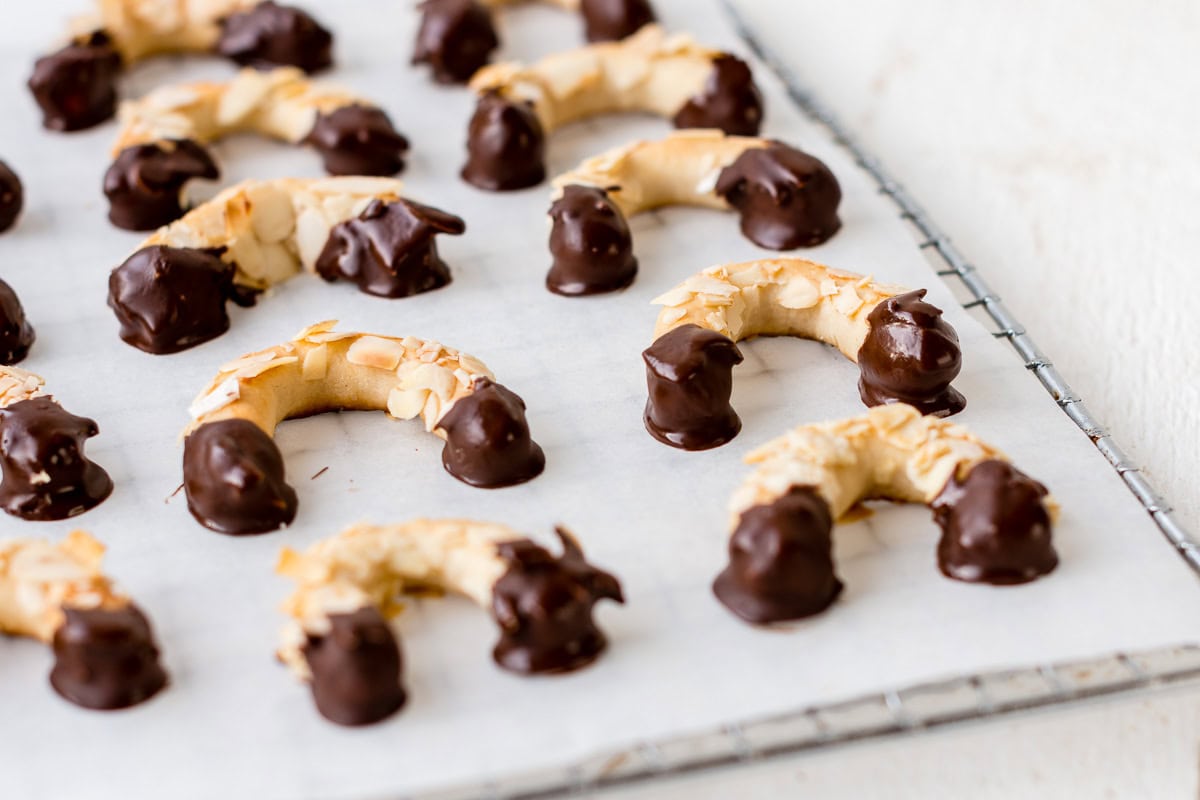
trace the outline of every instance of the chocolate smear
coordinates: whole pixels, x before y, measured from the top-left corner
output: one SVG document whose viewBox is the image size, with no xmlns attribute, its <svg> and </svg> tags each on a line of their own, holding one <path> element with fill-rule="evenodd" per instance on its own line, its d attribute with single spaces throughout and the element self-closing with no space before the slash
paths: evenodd
<svg viewBox="0 0 1200 800">
<path fill-rule="evenodd" d="M 481 189 L 492 191 L 509 191 L 535 186 L 545 180 L 545 134 L 531 102 L 510 102 L 496 92 L 490 91 L 480 96 L 469 126 L 467 147 L 468 159 L 461 173 L 464 180 Z"/>
<path fill-rule="evenodd" d="M 862 400 L 869 407 L 899 402 L 911 405 L 923 413 L 943 417 L 958 413 L 966 406 L 965 398 L 949 385 L 961 370 L 961 352 L 956 330 L 944 320 L 940 309 L 923 301 L 927 291 L 922 289 L 891 297 L 880 303 L 868 316 L 869 332 L 857 356 L 860 369 L 859 389 Z"/>
<path fill-rule="evenodd" d="M 756 136 L 759 132 L 763 116 L 763 101 L 748 65 L 739 58 L 726 54 L 714 59 L 713 70 L 702 92 L 688 101 L 672 120 L 676 128 L 717 128 L 730 135 Z"/>
<path fill-rule="evenodd" d="M 836 233 L 841 225 L 838 213 L 841 191 L 837 180 L 824 163 L 812 156 L 779 142 L 771 142 L 765 147 L 748 149 L 720 174 L 715 189 L 740 215 L 742 234 L 758 245 L 771 250 L 788 250 L 821 244 Z"/>
<path fill-rule="evenodd" d="M 0 279 L 0 365 L 14 365 L 25 358 L 35 339 L 34 329 L 28 321 L 19 298 L 9 284 Z"/>
<path fill-rule="evenodd" d="M 500 45 L 490 10 L 476 0 L 426 0 L 419 5 L 421 16 L 412 63 L 431 65 L 434 79 L 442 83 L 466 83 L 476 71 L 487 64 L 492 52 Z"/>
<path fill-rule="evenodd" d="M 183 215 L 182 192 L 184 185 L 193 178 L 216 180 L 220 174 L 218 167 L 207 149 L 193 139 L 163 141 L 127 147 L 120 152 L 105 174 L 103 189 L 110 205 L 108 217 L 118 228 L 137 231 L 151 230 L 170 223 Z"/>
<path fill-rule="evenodd" d="M 99 429 L 95 420 L 70 414 L 50 397 L 43 396 L 17 402 L 0 409 L 0 505 L 7 513 L 28 520 L 61 520 L 81 514 L 104 501 L 112 492 L 113 484 L 106 471 L 85 456 L 85 440 L 98 435 Z"/>
<path fill-rule="evenodd" d="M 466 229 L 465 222 L 457 216 L 404 199 L 390 202 L 375 200 L 356 218 L 335 225 L 314 267 L 318 275 L 328 281 L 346 280 L 355 283 L 364 293 L 387 298 L 405 297 L 442 288 L 451 282 L 450 270 L 438 254 L 435 238 L 437 234 L 461 235 Z"/>
<path fill-rule="evenodd" d="M 1001 585 L 1026 583 L 1051 572 L 1059 562 L 1052 543 L 1050 514 L 1043 500 L 1048 493 L 1045 487 L 1002 460 L 987 460 L 974 465 L 963 479 L 954 474 L 931 504 L 936 522 L 943 531 L 937 550 L 939 567 L 946 576 L 960 581 Z"/>
<path fill-rule="evenodd" d="M 242 65 L 265 69 L 281 66 L 295 66 L 309 74 L 329 68 L 332 64 L 332 34 L 303 10 L 290 6 L 279 5 L 271 0 L 265 0 L 244 11 L 232 14 L 221 21 L 221 33 L 215 48 L 216 52 Z"/>
<path fill-rule="evenodd" d="M 656 16 L 648 0 L 582 0 L 580 7 L 585 23 L 586 37 L 589 42 L 621 40 L 631 35 L 646 25 L 655 21 Z"/>
<path fill-rule="evenodd" d="M 638 263 L 633 254 L 632 236 L 625 217 L 603 189 L 577 185 L 567 185 L 549 211 L 552 222 L 550 245 L 553 263 L 546 279 L 547 288 L 554 293 L 569 296 L 579 296 L 617 291 L 630 285 L 636 276 Z"/>
<path fill-rule="evenodd" d="M 117 106 L 116 82 L 123 61 L 106 34 L 99 31 L 78 39 L 56 52 L 38 59 L 28 86 L 43 113 L 43 124 L 47 129 L 65 132 L 81 130 L 95 126 L 113 117 Z"/>
<path fill-rule="evenodd" d="M 844 588 L 834 570 L 832 533 L 833 521 L 829 506 L 812 486 L 792 486 L 788 492 L 771 503 L 752 507 L 743 512 L 729 543 L 729 564 L 714 581 L 713 591 L 722 604 L 743 619 L 756 625 L 800 619 L 819 613 L 831 605 Z"/>
<path fill-rule="evenodd" d="M 731 441 L 740 431 L 742 422 L 730 404 L 733 367 L 742 362 L 743 357 L 734 341 L 719 333 L 693 324 L 675 328 L 659 337 L 642 355 L 646 366 L 648 397 L 644 418 L 646 428 L 657 440 L 674 447 L 693 451 L 713 448 Z"/>
<path fill-rule="evenodd" d="M 143 613 L 133 603 L 119 609 L 97 609 L 64 608 L 65 621 L 54 634 L 53 649 L 56 661 L 49 678 L 55 691 L 70 702 L 89 709 L 108 710 L 126 708 L 146 701 L 166 686 L 168 678 L 159 661 L 159 652 L 150 625 Z"/>
<path fill-rule="evenodd" d="M 532 440 L 525 414 L 525 404 L 520 397 L 505 387 L 486 378 L 477 378 L 471 393 L 455 402 L 439 421 L 437 427 L 447 434 L 442 456 L 444 467 L 454 477 L 470 485 L 482 488 L 499 488 L 527 482 L 541 474 L 545 466 L 545 457 L 541 447 Z"/>
<path fill-rule="evenodd" d="M 407 698 L 402 683 L 403 659 L 397 638 L 383 615 L 372 605 L 351 612 L 329 615 L 330 631 L 322 635 L 309 635 L 303 652 L 312 674 L 311 687 L 317 710 L 328 720 L 344 726 L 360 726 L 376 723 L 392 715 L 404 705 Z"/>
<path fill-rule="evenodd" d="M 509 568 L 493 586 L 493 614 L 501 629 L 501 636 L 493 651 L 494 660 L 508 671 L 524 674 L 555 673 L 576 670 L 594 661 L 606 647 L 606 638 L 593 619 L 593 606 L 602 598 L 624 603 L 621 586 L 614 576 L 589 564 L 575 539 L 562 527 L 555 530 L 563 544 L 563 555 L 556 557 L 534 542 L 524 539 L 498 544 L 499 555 L 509 563 Z"/>
<path fill-rule="evenodd" d="M 409 141 L 396 130 L 387 114 L 379 108 L 357 104 L 339 108 L 332 112 L 319 114 L 315 124 L 305 141 L 320 153 L 326 170 L 330 175 L 353 175 L 390 176 L 401 172 L 405 166 L 404 159 L 409 148 Z"/>
<path fill-rule="evenodd" d="M 295 491 L 286 483 L 283 457 L 273 439 L 255 424 L 247 420 L 234 418 L 202 424 L 187 437 L 184 444 L 183 475 L 189 510 L 198 522 L 212 530 L 229 535 L 247 535 L 271 532 L 289 524 L 294 520 L 298 503 Z"/>
<path fill-rule="evenodd" d="M 22 183 L 16 173 L 4 162 L 0 160 L 0 234 L 13 227 L 23 208 L 24 196 Z"/>
<path fill-rule="evenodd" d="M 137 251 L 110 274 L 108 304 L 120 322 L 120 336 L 127 343 L 151 354 L 170 354 L 196 346 L 223 334 L 230 325 L 225 303 L 231 300 L 241 306 L 253 305 L 257 292 L 234 284 L 235 265 L 220 260 L 221 249 L 178 248 L 156 245 Z"/>
</svg>

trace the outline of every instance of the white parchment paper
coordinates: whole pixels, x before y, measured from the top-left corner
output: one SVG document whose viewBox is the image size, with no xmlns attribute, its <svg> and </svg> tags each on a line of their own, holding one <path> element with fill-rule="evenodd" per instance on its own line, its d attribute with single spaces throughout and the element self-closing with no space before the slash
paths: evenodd
<svg viewBox="0 0 1200 800">
<path fill-rule="evenodd" d="M 773 77 L 758 69 L 769 107 L 765 131 L 824 158 L 842 181 L 844 231 L 804 256 L 929 291 L 963 338 L 965 369 L 956 384 L 970 402 L 960 420 L 1007 451 L 1019 466 L 1052 487 L 1065 511 L 1055 537 L 1063 564 L 1051 578 L 1020 588 L 973 587 L 941 578 L 934 559 L 935 529 L 923 508 L 890 506 L 837 532 L 837 558 L 847 591 L 829 613 L 780 633 L 744 627 L 713 599 L 707 586 L 725 561 L 725 499 L 744 473 L 743 453 L 795 424 L 861 413 L 854 366 L 828 347 L 788 339 L 747 342 L 733 397 L 745 429 L 731 445 L 707 453 L 681 453 L 654 442 L 641 427 L 645 388 L 640 352 L 649 342 L 656 313 L 649 300 L 706 265 L 768 256 L 740 236 L 733 215 L 676 209 L 640 217 L 633 222 L 642 270 L 634 287 L 618 295 L 571 301 L 545 292 L 548 187 L 503 196 L 480 193 L 457 179 L 472 99 L 466 91 L 436 87 L 408 64 L 416 17 L 405 0 L 308 3 L 337 34 L 338 69 L 329 77 L 380 101 L 413 143 L 408 195 L 465 216 L 468 235 L 441 242 L 455 282 L 443 291 L 396 302 L 370 298 L 349 287 L 300 277 L 235 316 L 229 335 L 178 356 L 152 358 L 121 343 L 105 301 L 107 276 L 141 238 L 109 227 L 100 188 L 114 126 L 72 136 L 44 133 L 23 84 L 36 54 L 48 48 L 81 0 L 6 5 L 0 40 L 0 151 L 25 180 L 29 205 L 19 228 L 0 238 L 0 275 L 17 289 L 40 336 L 28 362 L 70 411 L 96 417 L 103 432 L 88 449 L 117 481 L 112 499 L 80 519 L 48 525 L 0 519 L 2 535 L 59 537 L 75 526 L 89 529 L 110 546 L 108 567 L 153 618 L 172 677 L 170 689 L 143 707 L 109 715 L 76 709 L 49 690 L 47 649 L 27 641 L 0 641 L 0 795 L 7 797 L 125 797 L 250 798 L 387 796 L 553 765 L 646 739 L 965 672 L 1197 640 L 1197 583 L 1097 452 L 1006 349 L 963 313 L 927 265 L 892 207 L 828 139 L 791 109 Z M 504 673 L 489 660 L 495 631 L 488 615 L 459 599 L 416 602 L 398 623 L 406 653 L 410 702 L 402 714 L 368 730 L 345 730 L 322 721 L 307 694 L 272 658 L 286 584 L 271 571 L 281 546 L 303 547 L 357 520 L 396 521 L 421 516 L 467 516 L 504 522 L 549 543 L 554 522 L 574 528 L 594 561 L 622 577 L 630 604 L 598 611 L 612 648 L 593 668 L 567 677 L 526 679 Z M 440 468 L 440 442 L 418 428 L 374 414 L 329 415 L 282 425 L 278 438 L 300 498 L 299 520 L 287 531 L 250 539 L 223 538 L 196 525 L 179 494 L 180 432 L 191 396 L 229 358 L 285 340 L 308 322 L 337 317 L 345 328 L 435 338 L 481 358 L 529 404 L 529 420 L 550 461 L 546 475 L 523 487 L 487 493 L 456 482 Z M 668 132 L 658 119 L 604 118 L 553 135 L 549 157 L 555 173 L 611 145 Z M 315 154 L 248 138 L 218 146 L 226 179 L 321 174 Z M 535 7 L 506 13 L 504 34 L 509 55 L 534 56 L 580 42 L 577 19 Z M 743 49 L 711 0 L 656 0 L 666 24 L 735 50 Z M 224 62 L 165 59 L 137 69 L 124 85 L 131 95 L 167 81 L 232 73 Z M 1103 305 L 1082 287 L 1075 297 L 1046 300 Z"/>
</svg>

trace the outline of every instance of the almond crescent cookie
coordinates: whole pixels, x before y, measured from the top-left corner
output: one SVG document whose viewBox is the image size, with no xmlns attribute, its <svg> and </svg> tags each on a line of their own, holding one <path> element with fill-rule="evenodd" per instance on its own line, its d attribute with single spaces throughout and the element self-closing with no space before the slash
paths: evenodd
<svg viewBox="0 0 1200 800">
<path fill-rule="evenodd" d="M 957 332 L 943 319 L 941 310 L 923 300 L 927 290 L 911 291 L 806 260 L 791 258 L 763 260 L 709 267 L 653 301 L 663 307 L 656 324 L 654 343 L 642 354 L 647 370 L 648 399 L 645 415 L 646 428 L 658 441 L 687 450 L 702 450 L 725 444 L 738 434 L 742 424 L 730 403 L 733 367 L 744 360 L 735 342 L 756 336 L 793 336 L 831 344 L 860 367 L 859 395 L 868 407 L 902 402 L 934 416 L 950 416 L 965 408 L 965 398 L 949 385 L 962 368 Z"/>
<path fill-rule="evenodd" d="M 447 441 L 441 458 L 448 473 L 470 485 L 485 488 L 510 486 L 531 480 L 545 469 L 542 449 L 531 439 L 522 399 L 495 381 L 492 373 L 481 361 L 433 341 L 334 331 L 335 321 L 311 325 L 287 343 L 241 357 L 223 367 L 191 405 L 183 458 L 184 484 L 191 513 L 202 524 L 218 532 L 236 535 L 269 532 L 291 523 L 297 508 L 296 492 L 285 482 L 283 458 L 272 437 L 278 422 L 332 410 L 381 410 L 398 419 L 421 418 L 426 430 Z"/>
<path fill-rule="evenodd" d="M 450 592 L 465 596 L 493 615 L 500 632 L 492 656 L 501 667 L 523 675 L 572 671 L 592 663 L 606 647 L 606 638 L 593 619 L 593 607 L 601 598 L 624 602 L 618 579 L 588 563 L 577 541 L 562 528 L 556 529 L 564 551 L 557 557 L 518 532 L 499 524 L 455 519 L 419 519 L 403 524 L 354 526 L 299 553 L 285 548 L 278 561 L 277 572 L 296 581 L 297 587 L 282 608 L 290 618 L 283 630 L 278 656 L 298 678 L 310 683 L 317 708 L 328 720 L 345 725 L 362 725 L 381 721 L 405 703 L 400 647 L 388 620 L 400 612 L 399 597 L 406 593 Z"/>
<path fill-rule="evenodd" d="M 443 83 L 464 83 L 479 69 L 487 64 L 491 55 L 500 43 L 494 19 L 494 11 L 521 3 L 527 0 L 425 0 L 420 4 L 421 18 L 412 61 L 416 64 L 426 63 L 430 65 L 435 79 Z M 589 42 L 619 40 L 634 33 L 643 26 L 655 20 L 655 15 L 648 0 L 541 0 L 546 4 L 582 14 L 585 24 L 586 37 Z"/>
<path fill-rule="evenodd" d="M 1028 583 L 1056 568 L 1058 559 L 1051 541 L 1051 529 L 1059 510 L 1046 488 L 1011 465 L 1006 456 L 959 425 L 924 415 L 911 407 L 900 404 L 875 408 L 855 418 L 801 426 L 751 452 L 745 460 L 755 468 L 735 491 L 730 502 L 732 535 L 729 545 L 729 564 L 713 583 L 717 598 L 739 617 L 756 624 L 799 619 L 825 610 L 843 589 L 833 569 L 832 524 L 865 499 L 881 499 L 929 505 L 943 534 L 937 548 L 939 568 L 947 576 L 961 581 L 1000 584 Z"/>
<path fill-rule="evenodd" d="M 128 230 L 151 230 L 181 217 L 184 208 L 183 189 L 192 178 L 217 179 L 220 171 L 206 145 L 233 133 L 253 133 L 295 145 L 309 144 L 322 156 L 326 170 L 333 175 L 390 176 L 402 171 L 409 142 L 396 131 L 388 115 L 374 104 L 339 88 L 312 82 L 300 69 L 280 68 L 265 72 L 246 69 L 229 81 L 163 86 L 138 100 L 122 103 L 119 114 L 122 126 L 104 182 L 111 223 Z"/>
<path fill-rule="evenodd" d="M 638 141 L 594 157 L 555 179 L 555 199 L 549 213 L 553 224 L 549 243 L 554 262 L 545 282 L 552 292 L 569 296 L 591 295 L 624 289 L 633 281 L 638 267 L 627 218 L 662 206 L 683 205 L 738 211 L 743 233 L 756 244 L 776 251 L 816 245 L 828 240 L 839 228 L 840 186 L 832 173 L 820 160 L 780 142 L 751 137 L 731 136 L 712 130 L 679 131 L 659 141 Z"/>
<path fill-rule="evenodd" d="M 401 197 L 402 184 L 394 179 L 374 177 L 341 177 L 337 178 L 247 181 L 228 189 L 147 238 L 110 276 L 108 302 L 120 323 L 120 337 L 129 344 L 153 355 L 179 352 L 217 337 L 230 328 L 226 302 L 253 306 L 256 294 L 305 271 L 328 281 L 349 280 L 365 293 L 388 298 L 405 297 L 441 288 L 451 282 L 450 270 L 438 255 L 435 235 L 464 233 L 463 219 Z"/>
<path fill-rule="evenodd" d="M 113 117 L 117 106 L 116 80 L 122 68 L 152 56 L 175 53 L 216 53 L 243 65 L 259 67 L 292 66 L 311 73 L 331 66 L 332 35 L 303 10 L 263 0 L 94 0 L 95 12 L 73 21 L 69 44 L 37 61 L 28 85 L 42 111 L 45 128 L 69 132 L 93 127 Z"/>
<path fill-rule="evenodd" d="M 111 494 L 113 484 L 105 470 L 87 458 L 85 451 L 86 440 L 97 435 L 100 430 L 94 420 L 70 414 L 44 391 L 44 380 L 36 374 L 14 367 L 0 367 L 0 507 L 9 514 L 27 520 L 59 520 L 77 516 L 100 504 Z"/>
<path fill-rule="evenodd" d="M 126 595 L 116 590 L 100 568 L 105 547 L 84 531 L 74 531 L 57 544 L 31 539 L 0 540 L 0 633 L 33 638 L 53 646 L 55 663 L 49 678 L 52 686 L 65 700 L 92 709 L 115 709 L 133 706 L 150 698 L 166 685 L 167 677 L 159 662 L 159 653 L 148 620 Z"/>
<path fill-rule="evenodd" d="M 480 188 L 499 192 L 536 185 L 545 179 L 545 136 L 565 124 L 592 116 L 617 112 L 644 112 L 670 118 L 677 128 L 716 128 L 733 135 L 757 135 L 762 117 L 762 100 L 747 63 L 729 54 L 700 46 L 687 35 L 667 36 L 659 26 L 651 23 L 623 41 L 595 44 L 550 56 L 530 66 L 511 63 L 492 65 L 477 72 L 469 85 L 480 97 L 468 131 L 468 159 L 462 173 L 464 179 Z"/>
</svg>

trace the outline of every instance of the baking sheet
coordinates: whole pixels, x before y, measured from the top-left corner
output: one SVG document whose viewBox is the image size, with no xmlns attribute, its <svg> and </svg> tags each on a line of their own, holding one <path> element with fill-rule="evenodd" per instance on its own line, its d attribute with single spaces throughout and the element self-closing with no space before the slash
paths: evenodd
<svg viewBox="0 0 1200 800">
<path fill-rule="evenodd" d="M 926 264 L 892 206 L 823 134 L 791 109 L 774 78 L 757 70 L 768 104 L 766 131 L 824 158 L 842 182 L 844 231 L 806 256 L 891 282 L 926 287 L 962 337 L 965 367 L 956 385 L 970 400 L 960 420 L 1007 451 L 1021 467 L 1049 485 L 1064 505 L 1056 540 L 1063 564 L 1051 578 L 1019 589 L 970 586 L 942 579 L 934 560 L 935 529 L 924 509 L 888 506 L 837 533 L 837 560 L 847 590 L 831 612 L 783 632 L 762 632 L 739 624 L 707 591 L 725 556 L 725 498 L 745 473 L 741 455 L 794 424 L 860 413 L 854 366 L 828 347 L 788 339 L 744 344 L 733 397 L 745 427 L 733 444 L 703 454 L 676 452 L 653 441 L 640 425 L 645 386 L 639 353 L 649 342 L 656 313 L 648 301 L 706 265 L 767 256 L 740 236 L 733 216 L 677 208 L 633 220 L 641 273 L 634 287 L 616 296 L 571 301 L 545 292 L 547 187 L 504 196 L 480 193 L 456 179 L 472 100 L 466 91 L 434 87 L 407 63 L 415 19 L 407 4 L 354 0 L 312 8 L 337 32 L 339 69 L 329 77 L 381 102 L 413 142 L 408 195 L 465 216 L 469 233 L 440 245 L 456 279 L 446 290 L 396 302 L 370 298 L 348 286 L 298 278 L 235 317 L 230 334 L 177 357 L 149 357 L 122 344 L 104 300 L 108 273 L 141 238 L 109 227 L 99 189 L 114 126 L 70 137 L 42 133 L 23 84 L 32 63 L 81 0 L 49 0 L 11 9 L 0 38 L 0 152 L 26 181 L 27 211 L 18 229 L 0 238 L 0 275 L 18 290 L 40 337 L 28 361 L 70 411 L 97 417 L 103 433 L 89 448 L 118 484 L 111 500 L 78 520 L 41 525 L 0 518 L 2 534 L 59 537 L 73 527 L 87 527 L 110 546 L 109 569 L 152 616 L 173 684 L 150 704 L 114 715 L 83 711 L 61 701 L 48 687 L 49 652 L 30 641 L 0 641 L 0 783 L 5 797 L 373 797 L 459 784 L 557 764 L 635 742 L 944 676 L 1195 640 L 1200 596 L 1194 579 L 1103 459 L 1006 349 L 963 313 Z M 306 692 L 271 658 L 288 583 L 271 574 L 280 547 L 303 547 L 357 520 L 392 521 L 421 516 L 472 516 L 504 522 L 547 542 L 557 521 L 576 529 L 593 561 L 621 575 L 630 605 L 599 609 L 612 648 L 593 668 L 567 677 L 525 679 L 502 672 L 489 661 L 494 625 L 464 600 L 417 601 L 398 623 L 406 653 L 409 706 L 391 721 L 363 730 L 344 730 L 319 719 Z M 349 329 L 435 338 L 479 357 L 528 402 L 533 435 L 548 451 L 547 474 L 523 487 L 488 493 L 459 484 L 441 470 L 439 440 L 380 414 L 328 415 L 282 425 L 278 438 L 301 503 L 297 524 L 285 532 L 249 539 L 222 538 L 196 525 L 178 494 L 180 452 L 175 439 L 193 394 L 229 358 L 282 341 L 309 322 L 335 316 Z M 576 125 L 551 137 L 550 166 L 555 173 L 611 145 L 667 133 L 660 119 L 606 118 Z M 321 174 L 315 154 L 239 138 L 218 147 L 227 179 Z M 578 20 L 543 8 L 508 11 L 503 34 L 509 53 L 526 57 L 578 42 Z M 712 0 L 657 0 L 667 25 L 741 52 L 736 36 Z M 134 94 L 167 80 L 231 74 L 227 63 L 165 60 L 139 68 L 125 85 Z"/>
</svg>

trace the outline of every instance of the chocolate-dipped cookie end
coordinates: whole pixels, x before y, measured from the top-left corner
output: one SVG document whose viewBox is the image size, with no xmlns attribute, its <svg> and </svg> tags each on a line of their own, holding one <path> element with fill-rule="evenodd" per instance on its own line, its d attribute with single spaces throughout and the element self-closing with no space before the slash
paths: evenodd
<svg viewBox="0 0 1200 800">
<path fill-rule="evenodd" d="M 418 8 L 422 14 L 412 60 L 414 64 L 430 64 L 435 81 L 452 84 L 466 83 L 474 73 L 487 64 L 491 55 L 500 45 L 490 10 L 476 0 L 424 0 Z"/>
<path fill-rule="evenodd" d="M 218 167 L 207 149 L 193 140 L 183 139 L 136 145 L 123 149 L 106 172 L 103 184 L 103 190 L 109 202 L 109 219 L 118 228 L 135 231 L 153 230 L 177 219 L 184 214 L 182 191 L 188 181 L 195 178 L 214 180 L 220 176 Z"/>
<path fill-rule="evenodd" d="M 437 426 L 447 434 L 442 456 L 444 468 L 459 481 L 481 488 L 502 488 L 530 481 L 545 470 L 545 458 L 542 448 L 532 440 L 523 400 L 505 387 L 486 378 L 477 378 L 471 393 L 455 402 L 439 421 Z"/>
<path fill-rule="evenodd" d="M 589 42 L 616 41 L 628 37 L 657 19 L 649 0 L 581 0 L 580 10 L 584 18 L 586 37 Z"/>
<path fill-rule="evenodd" d="M 495 92 L 488 92 L 480 96 L 469 126 L 467 148 L 469 157 L 461 172 L 463 179 L 478 188 L 490 191 L 512 191 L 537 185 L 545 180 L 545 133 L 531 103 L 521 103 L 507 100 Z"/>
<path fill-rule="evenodd" d="M 309 635 L 303 652 L 312 674 L 311 688 L 317 709 L 327 719 L 343 726 L 362 726 L 382 721 L 402 708 L 407 698 L 402 682 L 403 660 L 398 640 L 387 621 L 376 607 L 368 606 L 352 612 L 330 615 L 330 631 L 322 635 Z"/>
<path fill-rule="evenodd" d="M 371 106 L 355 104 L 320 114 L 305 141 L 321 154 L 325 170 L 332 175 L 366 175 L 387 177 L 401 172 L 405 166 L 405 157 L 409 148 L 409 141 L 396 130 L 389 116 L 381 109 Z"/>
<path fill-rule="evenodd" d="M 55 661 L 49 680 L 56 692 L 69 701 L 85 708 L 97 710 L 114 710 L 134 706 L 151 698 L 166 686 L 168 677 L 159 660 L 159 652 L 148 620 L 134 604 L 114 609 L 99 608 L 91 609 L 65 607 L 65 620 L 55 633 L 53 641 Z"/>
<path fill-rule="evenodd" d="M 26 357 L 35 339 L 35 332 L 27 318 L 23 307 L 17 295 L 10 285 L 0 279 L 0 364 L 11 365 L 18 363 Z"/>
<path fill-rule="evenodd" d="M 552 222 L 550 245 L 553 262 L 546 279 L 546 286 L 552 292 L 566 296 L 580 296 L 612 292 L 628 287 L 636 276 L 638 263 L 633 253 L 632 236 L 625 217 L 603 189 L 577 185 L 567 185 L 549 211 Z"/>
<path fill-rule="evenodd" d="M 14 226 L 23 208 L 24 202 L 24 192 L 22 183 L 16 173 L 4 162 L 0 160 L 0 233 L 3 233 Z"/>
<path fill-rule="evenodd" d="M 43 114 L 43 126 L 50 130 L 69 132 L 90 128 L 115 116 L 117 103 L 116 80 L 122 66 L 122 60 L 108 36 L 100 31 L 79 38 L 60 50 L 37 60 L 28 86 Z"/>
<path fill-rule="evenodd" d="M 747 63 L 734 56 L 726 54 L 714 59 L 712 72 L 700 94 L 690 99 L 676 114 L 673 121 L 676 128 L 692 128 L 719 129 L 729 135 L 758 136 L 763 117 L 763 101 Z"/>
<path fill-rule="evenodd" d="M 219 54 L 241 65 L 264 69 L 285 66 L 297 67 L 307 73 L 322 71 L 332 66 L 332 34 L 303 10 L 290 6 L 280 5 L 272 0 L 264 0 L 243 11 L 233 13 L 221 21 L 219 38 L 214 49 Z"/>
<path fill-rule="evenodd" d="M 648 397 L 644 417 L 646 429 L 656 439 L 671 446 L 692 451 L 710 449 L 727 443 L 741 431 L 741 421 L 731 405 L 733 367 L 744 360 L 735 343 L 723 334 L 692 324 L 675 328 L 659 337 L 643 354 L 647 378 Z"/>
</svg>

